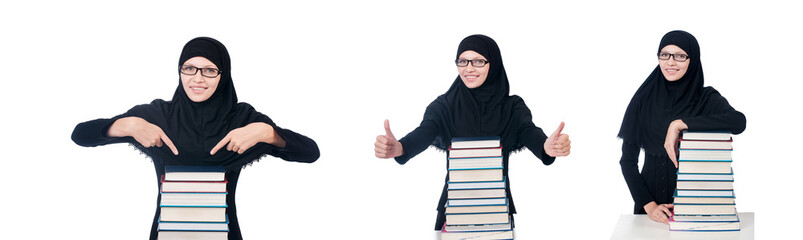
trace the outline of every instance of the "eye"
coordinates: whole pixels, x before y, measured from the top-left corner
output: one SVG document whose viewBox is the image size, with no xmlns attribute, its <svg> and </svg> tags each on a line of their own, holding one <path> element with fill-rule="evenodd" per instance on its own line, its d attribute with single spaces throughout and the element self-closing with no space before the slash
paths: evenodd
<svg viewBox="0 0 803 240">
<path fill-rule="evenodd" d="M 679 55 L 675 55 L 680 59 L 687 59 L 688 57 L 688 55 L 682 54 L 677 54 Z"/>
<path fill-rule="evenodd" d="M 659 57 L 664 58 L 669 58 L 670 56 L 670 54 L 666 53 L 661 53 L 660 52 Z"/>
<path fill-rule="evenodd" d="M 474 61 L 473 59 L 474 65 L 480 66 L 484 66 L 487 62 L 486 60 L 482 59 L 475 59 Z"/>
<path fill-rule="evenodd" d="M 468 60 L 464 59 L 459 59 L 457 63 L 460 65 L 466 65 L 468 64 Z"/>
<path fill-rule="evenodd" d="M 194 72 L 196 68 L 193 66 L 182 66 L 182 69 L 180 70 L 187 72 Z"/>
<path fill-rule="evenodd" d="M 213 68 L 204 68 L 203 70 L 205 74 L 206 75 L 210 76 L 214 76 L 218 74 L 218 70 Z"/>
</svg>

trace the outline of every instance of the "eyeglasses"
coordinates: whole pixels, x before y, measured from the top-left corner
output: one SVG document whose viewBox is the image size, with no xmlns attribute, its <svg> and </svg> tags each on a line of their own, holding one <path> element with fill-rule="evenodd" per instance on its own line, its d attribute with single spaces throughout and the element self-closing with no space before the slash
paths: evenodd
<svg viewBox="0 0 803 240">
<path fill-rule="evenodd" d="M 684 54 L 674 54 L 666 53 L 660 52 L 662 53 L 658 53 L 658 58 L 661 60 L 669 60 L 671 56 L 673 58 L 674 58 L 675 61 L 680 62 L 685 62 L 689 57 L 688 55 Z"/>
<path fill-rule="evenodd" d="M 459 59 L 455 61 L 455 62 L 458 67 L 465 67 L 469 65 L 470 62 L 473 67 L 484 67 L 488 62 L 487 60 L 483 59 L 475 59 L 471 60 L 465 59 Z"/>
<path fill-rule="evenodd" d="M 199 68 L 201 70 L 201 75 L 205 77 L 213 78 L 218 76 L 222 71 L 218 69 L 214 68 L 200 68 L 194 66 L 188 65 L 184 65 L 180 66 L 180 73 L 186 75 L 194 75 L 198 72 Z"/>
</svg>

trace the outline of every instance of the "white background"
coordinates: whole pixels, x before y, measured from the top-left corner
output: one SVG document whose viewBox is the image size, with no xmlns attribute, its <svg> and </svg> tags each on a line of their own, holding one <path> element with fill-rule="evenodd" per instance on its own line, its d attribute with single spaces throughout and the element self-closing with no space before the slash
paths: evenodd
<svg viewBox="0 0 803 240">
<path fill-rule="evenodd" d="M 2 199 L 2 232 L 31 239 L 70 238 L 81 235 L 86 239 L 146 239 L 158 195 L 152 162 L 125 143 L 92 148 L 77 147 L 69 138 L 76 123 L 97 118 L 108 118 L 156 98 L 170 99 L 177 83 L 176 64 L 183 44 L 197 36 L 212 36 L 226 45 L 232 58 L 233 77 L 240 101 L 248 102 L 280 125 L 317 140 L 322 156 L 315 164 L 294 163 L 268 157 L 243 171 L 237 196 L 240 223 L 245 239 L 433 239 L 437 203 L 445 174 L 444 154 L 431 148 L 404 165 L 373 157 L 374 137 L 383 133 L 382 121 L 387 118 L 399 138 L 419 125 L 426 105 L 446 90 L 457 75 L 453 62 L 458 43 L 467 35 L 481 33 L 493 37 L 500 46 L 513 93 L 523 97 L 533 113 L 535 123 L 550 134 L 562 120 L 572 141 L 572 154 L 546 167 L 528 151 L 512 155 L 510 177 L 517 208 L 517 239 L 605 239 L 611 235 L 619 215 L 632 212 L 633 203 L 619 167 L 621 140 L 616 138 L 624 110 L 633 94 L 657 63 L 655 55 L 662 34 L 679 28 L 691 32 L 699 40 L 707 85 L 714 86 L 747 118 L 747 131 L 735 137 L 734 166 L 738 211 L 756 212 L 756 234 L 763 239 L 795 230 L 800 179 L 799 137 L 801 80 L 801 7 L 772 1 L 750 4 L 728 1 L 677 1 L 657 3 L 592 1 L 518 4 L 487 1 L 422 2 L 398 1 L 391 3 L 336 1 L 244 4 L 224 4 L 219 1 L 132 3 L 53 1 L 4 4 L 0 18 L 0 61 L 2 81 Z"/>
</svg>

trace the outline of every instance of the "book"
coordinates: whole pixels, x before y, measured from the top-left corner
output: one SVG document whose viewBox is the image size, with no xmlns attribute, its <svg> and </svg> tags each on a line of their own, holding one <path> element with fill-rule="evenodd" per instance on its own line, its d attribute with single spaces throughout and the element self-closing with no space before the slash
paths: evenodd
<svg viewBox="0 0 803 240">
<path fill-rule="evenodd" d="M 502 156 L 502 147 L 492 148 L 478 148 L 458 149 L 454 149 L 450 147 L 449 152 L 449 158 L 466 158 L 489 157 L 498 157 Z"/>
<path fill-rule="evenodd" d="M 448 170 L 456 170 L 479 169 L 499 169 L 503 168 L 503 157 L 484 157 L 482 158 L 452 158 L 448 159 Z"/>
<path fill-rule="evenodd" d="M 733 190 L 676 190 L 674 194 L 674 198 L 683 197 L 719 197 L 734 198 L 735 196 Z"/>
<path fill-rule="evenodd" d="M 453 149 L 481 148 L 497 148 L 501 146 L 501 139 L 497 135 L 493 137 L 456 137 L 452 138 L 451 147 Z"/>
<path fill-rule="evenodd" d="M 506 231 L 497 231 L 475 232 L 441 232 L 441 239 L 444 240 L 498 240 L 513 239 L 513 233 L 511 229 Z"/>
<path fill-rule="evenodd" d="M 737 214 L 735 204 L 683 204 L 675 203 L 673 209 L 673 214 L 676 215 L 733 215 Z"/>
<path fill-rule="evenodd" d="M 469 182 L 448 182 L 448 187 L 447 185 L 448 190 L 452 190 L 475 189 L 502 189 L 506 188 L 506 180 L 504 178 L 500 181 L 491 181 Z"/>
<path fill-rule="evenodd" d="M 712 174 L 714 173 L 677 173 L 677 180 L 680 181 L 734 181 L 732 170 L 731 168 L 730 172 L 726 173 Z"/>
<path fill-rule="evenodd" d="M 455 206 L 447 207 L 445 211 L 446 214 L 465 213 L 491 213 L 508 212 L 508 205 L 496 205 L 494 206 Z"/>
<path fill-rule="evenodd" d="M 167 181 L 214 181 L 219 182 L 225 180 L 225 169 L 221 166 L 165 166 L 165 172 L 164 179 Z"/>
<path fill-rule="evenodd" d="M 447 190 L 447 199 L 456 199 L 479 198 L 502 198 L 506 197 L 506 191 L 503 187 L 502 189 L 479 189 L 457 190 Z"/>
<path fill-rule="evenodd" d="M 169 181 L 165 180 L 163 175 L 162 181 L 162 185 L 161 192 L 208 192 L 225 193 L 226 191 L 227 180 L 219 181 L 215 182 L 209 181 Z"/>
<path fill-rule="evenodd" d="M 686 190 L 733 190 L 733 181 L 677 181 L 677 189 Z"/>
<path fill-rule="evenodd" d="M 679 160 L 692 160 L 721 161 L 732 161 L 732 150 L 703 149 L 679 149 Z"/>
<path fill-rule="evenodd" d="M 679 164 L 678 173 L 731 173 L 731 161 L 696 161 L 684 160 L 680 159 Z"/>
<path fill-rule="evenodd" d="M 229 231 L 228 224 L 228 217 L 226 216 L 227 220 L 224 222 L 180 222 L 158 221 L 158 231 Z"/>
<path fill-rule="evenodd" d="M 216 231 L 158 231 L 158 239 L 161 240 L 222 240 L 228 240 L 228 232 Z"/>
<path fill-rule="evenodd" d="M 726 141 L 731 140 L 731 133 L 727 131 L 719 131 L 697 132 L 689 131 L 683 130 L 681 140 L 713 140 Z"/>
<path fill-rule="evenodd" d="M 735 199 L 730 197 L 674 197 L 674 204 L 735 204 Z"/>
<path fill-rule="evenodd" d="M 677 231 L 740 231 L 740 223 L 738 215 L 693 215 L 691 216 L 675 215 L 671 217 L 669 222 L 670 230 Z"/>
<path fill-rule="evenodd" d="M 208 207 L 227 207 L 226 198 L 227 193 L 181 193 L 161 192 L 160 206 L 185 206 Z"/>
<path fill-rule="evenodd" d="M 442 231 L 447 232 L 477 232 L 496 231 L 500 231 L 511 230 L 512 228 L 510 223 L 500 223 L 498 224 L 477 224 L 455 225 L 445 225 L 442 229 Z"/>
<path fill-rule="evenodd" d="M 181 222 L 226 222 L 226 207 L 161 207 L 160 221 Z"/>
<path fill-rule="evenodd" d="M 506 211 L 501 213 L 479 213 L 457 214 L 446 214 L 446 225 L 455 225 L 478 224 L 486 224 L 505 223 L 509 223 L 509 215 Z"/>
<path fill-rule="evenodd" d="M 507 198 L 490 198 L 488 199 L 451 199 L 447 200 L 447 207 L 464 206 L 493 206 L 497 205 L 507 206 Z"/>
<path fill-rule="evenodd" d="M 732 150 L 732 140 L 723 141 L 707 140 L 680 140 L 680 144 L 679 149 L 711 149 L 728 150 Z"/>
<path fill-rule="evenodd" d="M 503 169 L 481 169 L 477 170 L 449 170 L 448 172 L 449 176 L 448 181 L 451 182 L 476 182 L 497 181 L 501 181 L 504 179 L 503 174 Z"/>
</svg>

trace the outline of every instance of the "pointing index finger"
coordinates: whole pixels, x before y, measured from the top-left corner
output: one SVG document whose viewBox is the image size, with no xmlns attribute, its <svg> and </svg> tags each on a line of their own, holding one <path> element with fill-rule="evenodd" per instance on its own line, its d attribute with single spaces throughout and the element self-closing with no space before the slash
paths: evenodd
<svg viewBox="0 0 803 240">
<path fill-rule="evenodd" d="M 227 134 L 215 147 L 211 150 L 210 155 L 214 155 L 218 150 L 227 144 L 230 140 L 230 135 Z"/>
<path fill-rule="evenodd" d="M 160 135 L 160 137 L 164 143 L 165 144 L 169 147 L 174 154 L 174 155 L 178 155 L 179 154 L 177 149 L 170 139 L 168 138 L 164 132 L 163 131 Z"/>
</svg>

